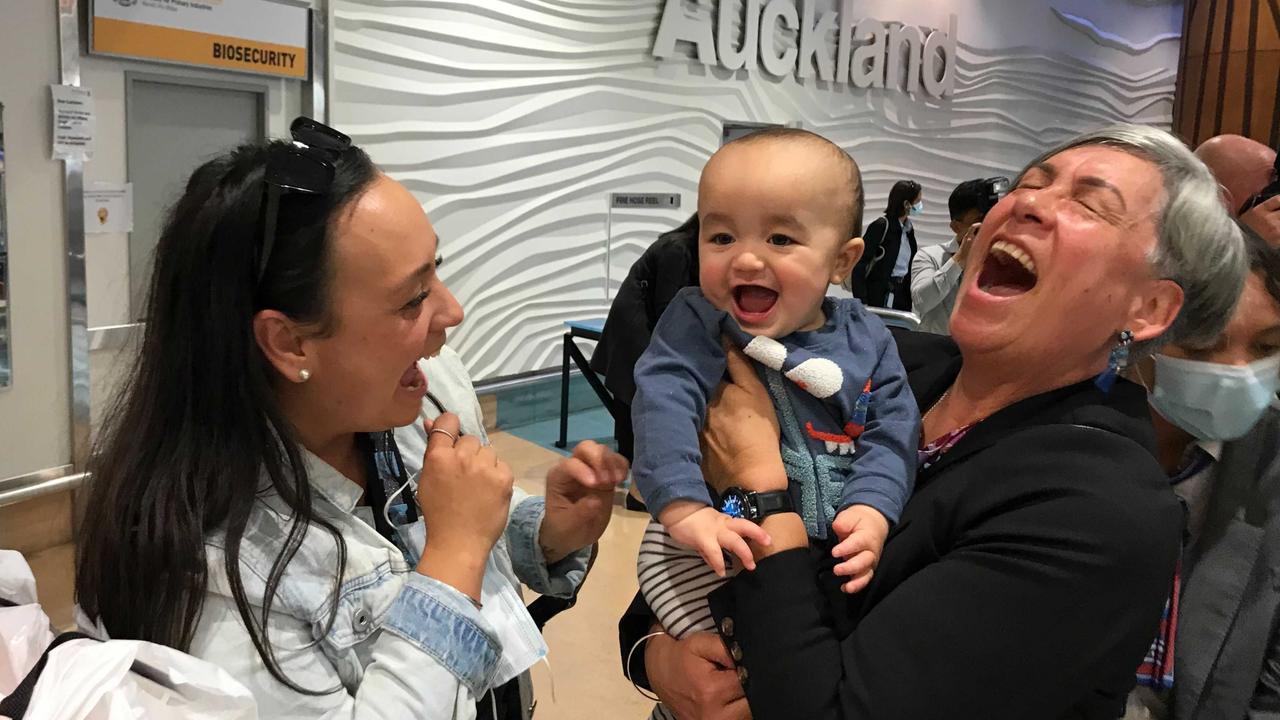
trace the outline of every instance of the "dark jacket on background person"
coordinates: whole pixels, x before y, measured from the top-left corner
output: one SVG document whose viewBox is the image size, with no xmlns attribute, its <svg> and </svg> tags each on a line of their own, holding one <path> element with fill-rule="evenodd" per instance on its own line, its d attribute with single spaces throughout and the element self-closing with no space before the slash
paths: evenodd
<svg viewBox="0 0 1280 720">
<path fill-rule="evenodd" d="M 620 453 L 629 460 L 633 460 L 631 419 L 629 408 L 635 393 L 633 374 L 635 364 L 648 346 L 653 329 L 672 298 L 684 287 L 698 284 L 697 225 L 687 223 L 679 228 L 663 234 L 636 261 L 621 284 L 609 311 L 600 340 L 590 360 L 590 368 L 604 377 L 604 383 L 615 399 L 628 407 L 615 420 L 615 431 Z"/>
<path fill-rule="evenodd" d="M 864 252 L 851 277 L 851 293 L 870 307 L 888 307 L 888 296 L 893 289 L 891 277 L 901 248 L 902 232 L 902 223 L 899 219 L 882 216 L 872 222 L 863 233 Z M 910 263 L 909 261 L 903 289 L 895 295 L 894 309 L 911 311 L 910 284 Z M 907 234 L 912 259 L 916 253 L 918 246 L 913 228 Z"/>
<path fill-rule="evenodd" d="M 1280 720 L 1280 411 L 1271 410 L 1253 431 L 1243 439 L 1226 444 L 1215 472 L 1204 528 L 1184 561 L 1184 582 L 1175 648 L 1175 674 L 1173 714 L 1174 720 Z"/>
<path fill-rule="evenodd" d="M 916 491 L 890 535 L 870 585 L 855 597 L 840 593 L 828 548 L 792 550 L 761 560 L 756 571 L 741 573 L 709 597 L 713 613 L 738 667 L 755 720 L 844 718 L 1110 720 L 1120 716 L 1137 667 L 1149 647 L 1171 587 L 1183 525 L 1183 512 L 1154 456 L 1154 438 L 1144 389 L 1121 381 L 1105 396 L 1088 380 L 1023 400 L 980 422 L 942 458 L 918 476 Z M 919 333 L 894 333 L 920 408 L 930 408 L 955 379 L 962 361 L 951 339 Z M 619 624 L 623 656 L 648 629 L 647 609 L 639 599 Z M 631 662 L 632 677 L 644 681 L 643 652 Z"/>
</svg>

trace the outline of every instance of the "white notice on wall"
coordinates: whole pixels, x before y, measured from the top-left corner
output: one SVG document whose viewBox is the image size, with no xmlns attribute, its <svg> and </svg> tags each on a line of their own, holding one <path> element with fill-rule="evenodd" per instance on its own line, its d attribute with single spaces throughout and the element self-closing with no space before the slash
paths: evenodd
<svg viewBox="0 0 1280 720">
<path fill-rule="evenodd" d="M 132 183 L 119 184 L 95 183 L 91 189 L 87 189 L 84 194 L 84 218 L 86 233 L 127 233 L 133 231 Z"/>
<path fill-rule="evenodd" d="M 92 94 L 90 90 L 72 86 L 55 84 L 51 86 L 53 102 L 53 155 L 55 159 L 88 159 L 92 157 L 92 148 L 95 130 L 95 120 Z"/>
</svg>

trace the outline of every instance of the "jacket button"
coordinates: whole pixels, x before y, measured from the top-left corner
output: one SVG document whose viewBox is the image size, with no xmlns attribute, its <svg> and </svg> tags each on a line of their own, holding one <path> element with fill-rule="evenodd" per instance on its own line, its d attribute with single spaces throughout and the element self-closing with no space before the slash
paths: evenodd
<svg viewBox="0 0 1280 720">
<path fill-rule="evenodd" d="M 732 637 L 734 630 L 734 620 L 730 617 L 725 617 L 720 624 L 720 629 L 722 634 L 727 637 Z"/>
<path fill-rule="evenodd" d="M 741 684 L 745 685 L 748 679 L 748 672 L 745 667 L 739 666 L 737 669 L 737 673 L 739 680 Z"/>
<path fill-rule="evenodd" d="M 354 626 L 356 630 L 361 631 L 367 630 L 371 623 L 371 618 L 367 610 L 363 609 L 359 609 L 355 614 L 353 621 Z"/>
<path fill-rule="evenodd" d="M 741 662 L 743 655 L 741 647 L 738 643 L 734 643 L 730 648 L 730 654 L 735 663 Z"/>
</svg>

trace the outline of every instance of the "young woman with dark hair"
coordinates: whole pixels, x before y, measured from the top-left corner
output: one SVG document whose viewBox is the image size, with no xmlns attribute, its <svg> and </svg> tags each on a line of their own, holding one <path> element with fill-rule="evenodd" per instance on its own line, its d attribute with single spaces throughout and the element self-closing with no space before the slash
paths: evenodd
<svg viewBox="0 0 1280 720">
<path fill-rule="evenodd" d="M 244 145 L 196 169 L 171 214 L 158 244 L 141 353 L 99 435 L 77 563 L 77 595 L 84 625 L 105 636 L 162 642 L 219 664 L 254 692 L 262 717 L 424 717 L 429 718 L 524 717 L 529 706 L 526 671 L 546 650 L 514 587 L 518 579 L 542 594 L 571 595 L 584 574 L 590 548 L 607 524 L 613 488 L 626 474 L 625 460 L 593 443 L 580 446 L 547 476 L 547 502 L 513 490 L 512 473 L 487 446 L 470 382 L 456 357 L 444 347 L 446 330 L 460 323 L 464 312 L 438 276 L 437 236 L 417 200 L 339 133 L 301 117 L 293 126 L 294 141 Z M 460 415 L 422 408 L 438 396 Z M 420 451 L 402 455 L 396 440 Z"/>
<path fill-rule="evenodd" d="M 910 217 L 923 213 L 922 186 L 914 180 L 900 180 L 891 189 L 884 214 L 869 225 L 863 235 L 865 250 L 862 258 L 850 278 L 850 288 L 853 294 L 869 306 L 911 311 L 910 276 L 911 263 L 918 247 Z"/>
</svg>

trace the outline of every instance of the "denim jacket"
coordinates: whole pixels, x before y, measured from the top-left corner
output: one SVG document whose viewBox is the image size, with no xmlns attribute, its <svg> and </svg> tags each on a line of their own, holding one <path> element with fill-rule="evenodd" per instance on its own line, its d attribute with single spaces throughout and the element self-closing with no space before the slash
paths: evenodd
<svg viewBox="0 0 1280 720">
<path fill-rule="evenodd" d="M 285 569 L 269 615 L 268 631 L 275 656 L 287 678 L 306 689 L 330 692 L 311 696 L 288 687 L 269 675 L 238 615 L 223 568 L 224 538 L 216 534 L 208 540 L 209 587 L 190 653 L 218 664 L 253 692 L 263 718 L 474 718 L 476 700 L 490 689 L 503 640 L 463 593 L 415 571 L 399 549 L 353 511 L 362 489 L 314 456 L 306 453 L 316 513 L 337 527 L 346 542 L 346 562 L 335 615 L 330 623 L 337 555 L 335 541 L 321 529 L 309 528 L 295 557 Z M 585 575 L 589 548 L 547 568 L 537 540 L 545 501 L 516 489 L 512 499 L 508 528 L 493 550 L 496 568 L 513 584 L 523 583 L 538 593 L 568 597 Z M 259 614 L 270 567 L 288 533 L 288 521 L 278 496 L 266 495 L 250 518 L 241 546 L 241 573 L 249 602 Z M 479 407 L 469 377 L 455 354 L 446 348 L 439 357 L 421 362 L 432 391 L 449 411 L 460 415 L 463 432 L 485 438 Z M 396 439 L 411 478 L 420 474 L 426 437 L 421 424 L 396 430 Z M 434 417 L 436 410 L 424 402 L 423 416 Z M 521 689 L 530 688 L 526 672 Z"/>
</svg>

